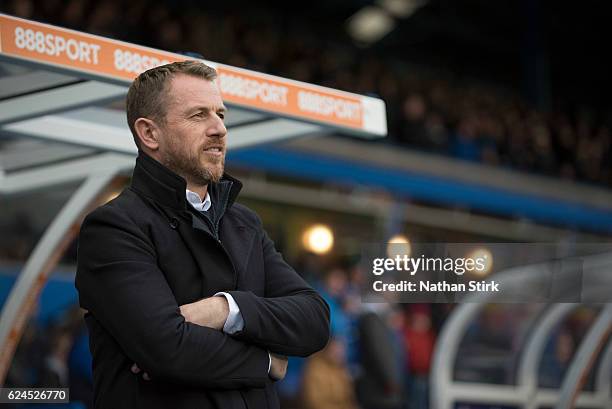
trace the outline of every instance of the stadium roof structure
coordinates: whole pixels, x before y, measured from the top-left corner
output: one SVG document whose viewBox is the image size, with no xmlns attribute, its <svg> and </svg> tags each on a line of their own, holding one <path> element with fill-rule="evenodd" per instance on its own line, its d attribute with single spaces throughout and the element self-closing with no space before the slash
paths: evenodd
<svg viewBox="0 0 612 409">
<path fill-rule="evenodd" d="M 11 171 L 16 168 L 32 167 L 45 162 L 112 152 L 133 156 L 137 152 L 126 123 L 122 102 L 130 83 L 137 74 L 158 64 L 194 58 L 0 14 L 0 124 L 3 135 L 23 136 L 53 143 L 42 149 L 18 138 L 16 143 L 3 143 L 0 153 L 0 169 L 6 176 L 0 182 L 0 191 L 5 193 L 24 188 L 28 185 L 11 183 Z M 227 125 L 231 133 L 227 143 L 230 149 L 279 140 L 301 135 L 336 131 L 370 137 L 381 137 L 387 134 L 385 104 L 381 99 L 359 95 L 202 60 L 219 71 L 218 83 L 225 102 L 230 108 Z"/>
<path fill-rule="evenodd" d="M 0 195 L 14 194 L 72 181 L 84 180 L 51 224 L 30 256 L 3 309 L 0 319 L 0 385 L 3 380 L 25 323 L 46 277 L 75 236 L 81 217 L 105 194 L 117 174 L 132 169 L 137 151 L 125 119 L 124 101 L 130 82 L 142 71 L 165 63 L 195 58 L 14 17 L 0 13 L 0 148 Z M 230 133 L 228 148 L 233 149 L 305 135 L 338 132 L 372 138 L 385 137 L 387 132 L 385 104 L 381 99 L 359 95 L 203 60 L 218 71 L 218 86 L 229 110 L 226 123 Z"/>
</svg>

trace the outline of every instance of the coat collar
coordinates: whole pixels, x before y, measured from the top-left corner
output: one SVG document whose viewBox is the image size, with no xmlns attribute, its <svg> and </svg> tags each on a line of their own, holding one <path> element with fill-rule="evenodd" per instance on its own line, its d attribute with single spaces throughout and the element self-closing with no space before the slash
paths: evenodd
<svg viewBox="0 0 612 409">
<path fill-rule="evenodd" d="M 131 187 L 135 190 L 144 195 L 165 206 L 180 210 L 186 210 L 188 205 L 185 194 L 186 190 L 186 183 L 185 179 L 175 173 L 145 153 L 139 150 L 132 178 Z M 242 183 L 225 172 L 219 183 L 209 185 L 209 192 L 214 203 L 216 199 L 227 196 L 227 208 L 231 207 L 238 195 L 242 187 Z"/>
</svg>

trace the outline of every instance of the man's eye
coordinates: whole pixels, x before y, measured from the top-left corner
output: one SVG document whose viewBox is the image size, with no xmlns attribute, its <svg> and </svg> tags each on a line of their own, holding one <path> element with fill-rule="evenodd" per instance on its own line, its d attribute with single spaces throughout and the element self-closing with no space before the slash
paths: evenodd
<svg viewBox="0 0 612 409">
<path fill-rule="evenodd" d="M 225 119 L 225 114 L 223 113 L 219 113 L 218 115 L 221 119 Z"/>
</svg>

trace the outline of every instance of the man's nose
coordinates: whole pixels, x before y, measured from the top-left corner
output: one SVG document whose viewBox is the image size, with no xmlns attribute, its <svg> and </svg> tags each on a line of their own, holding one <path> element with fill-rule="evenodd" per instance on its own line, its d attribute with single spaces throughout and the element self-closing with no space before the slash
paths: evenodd
<svg viewBox="0 0 612 409">
<path fill-rule="evenodd" d="M 208 128 L 207 132 L 207 136 L 212 137 L 224 138 L 227 133 L 227 129 L 222 119 L 218 115 L 214 115 L 212 121 L 214 121 Z"/>
</svg>

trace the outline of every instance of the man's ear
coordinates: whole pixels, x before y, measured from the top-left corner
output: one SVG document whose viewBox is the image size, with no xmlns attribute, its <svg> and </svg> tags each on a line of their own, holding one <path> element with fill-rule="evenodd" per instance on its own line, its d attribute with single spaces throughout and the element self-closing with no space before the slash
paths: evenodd
<svg viewBox="0 0 612 409">
<path fill-rule="evenodd" d="M 147 148 L 152 151 L 156 151 L 159 147 L 159 139 L 161 136 L 161 132 L 159 128 L 155 122 L 150 119 L 141 117 L 137 119 L 134 123 L 134 128 L 140 141 L 141 145 Z"/>
</svg>

